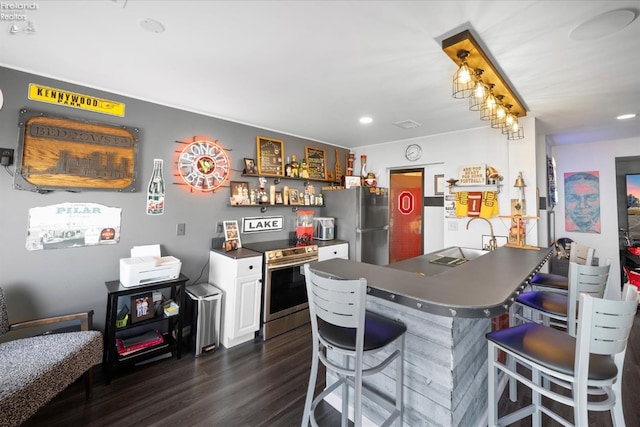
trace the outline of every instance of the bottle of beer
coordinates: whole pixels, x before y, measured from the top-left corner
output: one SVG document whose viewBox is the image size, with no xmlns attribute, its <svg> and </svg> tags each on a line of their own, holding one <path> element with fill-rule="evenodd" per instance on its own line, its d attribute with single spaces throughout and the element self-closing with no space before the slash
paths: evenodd
<svg viewBox="0 0 640 427">
<path fill-rule="evenodd" d="M 163 159 L 154 159 L 154 166 L 152 175 L 148 185 L 147 208 L 147 215 L 160 215 L 164 213 L 165 183 L 163 177 Z"/>
<path fill-rule="evenodd" d="M 292 171 L 291 177 L 296 178 L 300 177 L 299 176 L 299 165 L 296 159 L 296 155 L 292 155 L 291 168 L 291 173 Z"/>
</svg>

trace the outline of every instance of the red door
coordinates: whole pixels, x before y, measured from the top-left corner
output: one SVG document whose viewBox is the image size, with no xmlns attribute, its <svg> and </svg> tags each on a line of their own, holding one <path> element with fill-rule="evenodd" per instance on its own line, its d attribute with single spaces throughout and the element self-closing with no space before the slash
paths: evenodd
<svg viewBox="0 0 640 427">
<path fill-rule="evenodd" d="M 390 201 L 389 262 L 391 263 L 418 256 L 423 254 L 423 180 L 424 169 L 414 169 L 410 170 L 390 171 Z"/>
</svg>

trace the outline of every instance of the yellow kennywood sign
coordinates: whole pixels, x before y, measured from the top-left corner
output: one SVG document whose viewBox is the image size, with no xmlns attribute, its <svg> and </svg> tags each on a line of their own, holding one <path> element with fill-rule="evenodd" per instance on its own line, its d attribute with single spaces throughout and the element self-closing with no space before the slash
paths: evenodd
<svg viewBox="0 0 640 427">
<path fill-rule="evenodd" d="M 106 114 L 117 116 L 124 117 L 125 113 L 125 104 L 73 92 L 52 88 L 31 83 L 29 87 L 28 99 L 32 100 L 75 108 Z"/>
</svg>

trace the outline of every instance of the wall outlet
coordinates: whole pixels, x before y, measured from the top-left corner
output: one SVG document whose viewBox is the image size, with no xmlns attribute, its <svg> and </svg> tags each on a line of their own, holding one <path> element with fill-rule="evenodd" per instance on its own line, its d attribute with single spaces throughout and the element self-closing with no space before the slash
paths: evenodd
<svg viewBox="0 0 640 427">
<path fill-rule="evenodd" d="M 3 166 L 9 166 L 9 165 L 13 164 L 14 149 L 12 149 L 0 148 L 0 165 Z"/>
<path fill-rule="evenodd" d="M 456 221 L 448 221 L 448 231 L 458 231 L 458 222 Z"/>
<path fill-rule="evenodd" d="M 218 233 L 222 233 L 223 231 L 223 223 L 222 221 L 218 221 L 216 227 L 217 234 Z"/>
<path fill-rule="evenodd" d="M 176 227 L 176 234 L 177 236 L 181 236 L 185 235 L 186 231 L 186 224 L 184 223 L 178 223 Z"/>
</svg>

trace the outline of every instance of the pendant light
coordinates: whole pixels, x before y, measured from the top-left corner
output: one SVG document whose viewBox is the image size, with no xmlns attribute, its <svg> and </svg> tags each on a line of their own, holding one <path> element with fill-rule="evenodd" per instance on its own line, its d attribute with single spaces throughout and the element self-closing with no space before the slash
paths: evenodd
<svg viewBox="0 0 640 427">
<path fill-rule="evenodd" d="M 471 96 L 469 98 L 469 111 L 480 111 L 483 102 L 488 91 L 488 86 L 482 81 L 482 77 L 483 69 L 475 69 L 475 81 Z"/>
<path fill-rule="evenodd" d="M 465 50 L 460 50 L 458 53 L 458 57 L 462 63 L 454 75 L 453 80 L 453 87 L 452 96 L 457 99 L 463 99 L 471 96 L 474 85 L 473 76 L 474 73 L 467 63 L 467 57 L 469 56 L 469 52 Z"/>
<path fill-rule="evenodd" d="M 514 113 L 515 121 L 511 126 L 507 132 L 507 139 L 510 140 L 514 140 L 523 139 L 524 135 L 523 126 L 519 123 L 518 118 L 518 113 Z"/>
<path fill-rule="evenodd" d="M 502 94 L 495 97 L 498 99 L 498 103 L 495 109 L 495 114 L 491 118 L 491 128 L 501 129 L 504 125 L 505 119 L 508 111 L 502 102 L 503 98 Z"/>
<path fill-rule="evenodd" d="M 491 83 L 487 85 L 488 89 L 481 105 L 480 112 L 480 119 L 486 121 L 490 121 L 495 114 L 498 103 L 497 99 L 493 93 L 494 84 Z"/>
</svg>

